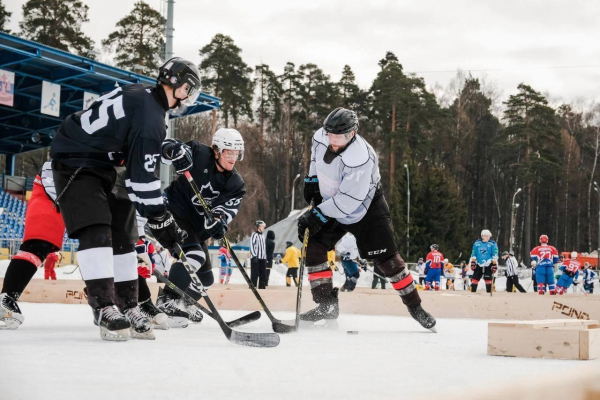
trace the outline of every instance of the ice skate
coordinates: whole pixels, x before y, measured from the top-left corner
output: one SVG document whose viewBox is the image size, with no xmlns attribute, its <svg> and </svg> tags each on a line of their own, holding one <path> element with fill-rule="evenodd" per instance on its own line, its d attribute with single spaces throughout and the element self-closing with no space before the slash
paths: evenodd
<svg viewBox="0 0 600 400">
<path fill-rule="evenodd" d="M 334 288 L 331 294 L 331 298 L 324 300 L 315 308 L 307 312 L 300 314 L 300 319 L 301 323 L 300 326 L 305 327 L 337 327 L 337 319 L 339 316 L 339 311 L 338 288 Z"/>
<path fill-rule="evenodd" d="M 7 293 L 2 293 L 0 296 L 0 329 L 6 329 L 15 330 L 21 325 L 24 320 L 24 316 L 22 315 L 21 311 L 18 306 L 17 301 Z"/>
<path fill-rule="evenodd" d="M 96 309 L 93 310 L 94 316 L 94 322 L 100 329 L 100 335 L 103 340 L 112 341 L 127 341 L 130 337 L 129 329 L 131 325 L 127 319 L 119 310 L 115 305 L 111 305 Z"/>
<path fill-rule="evenodd" d="M 433 316 L 423 309 L 421 305 L 416 305 L 418 306 L 408 307 L 408 310 L 411 316 L 425 328 L 437 334 L 437 330 L 435 329 L 436 321 Z"/>
<path fill-rule="evenodd" d="M 200 323 L 203 319 L 203 315 L 200 309 L 197 305 L 193 304 L 189 304 L 191 305 L 188 305 L 186 311 L 189 315 L 189 320 L 195 323 Z"/>
<path fill-rule="evenodd" d="M 186 312 L 181 310 L 179 306 L 179 299 L 171 294 L 160 289 L 156 306 L 160 310 L 168 316 L 168 324 L 170 328 L 184 328 L 188 326 L 189 322 L 189 314 Z"/>
<path fill-rule="evenodd" d="M 165 330 L 169 329 L 168 320 L 168 316 L 160 310 L 152 303 L 151 299 L 147 299 L 145 302 L 139 303 L 139 307 L 142 314 L 146 317 L 151 319 L 153 324 L 153 329 Z"/>
<path fill-rule="evenodd" d="M 131 337 L 133 338 L 147 340 L 155 340 L 155 336 L 152 327 L 152 319 L 145 316 L 142 313 L 139 306 L 138 306 L 127 309 L 125 312 L 125 316 L 131 325 L 130 329 Z"/>
</svg>

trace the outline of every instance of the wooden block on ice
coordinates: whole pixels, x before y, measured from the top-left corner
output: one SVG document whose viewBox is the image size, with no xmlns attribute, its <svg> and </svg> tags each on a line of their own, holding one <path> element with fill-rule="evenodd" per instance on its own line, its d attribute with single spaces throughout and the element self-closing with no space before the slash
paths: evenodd
<svg viewBox="0 0 600 400">
<path fill-rule="evenodd" d="M 576 359 L 587 360 L 600 358 L 600 326 L 596 320 L 565 320 L 558 320 L 492 322 L 488 324 L 488 355 L 537 358 Z"/>
</svg>

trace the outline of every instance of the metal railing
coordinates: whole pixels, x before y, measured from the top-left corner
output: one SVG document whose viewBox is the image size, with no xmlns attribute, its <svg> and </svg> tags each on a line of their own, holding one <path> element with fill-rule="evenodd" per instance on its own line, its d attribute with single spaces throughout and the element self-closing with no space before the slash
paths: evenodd
<svg viewBox="0 0 600 400">
<path fill-rule="evenodd" d="M 18 252 L 19 248 L 23 241 L 24 240 L 22 238 L 0 239 L 0 247 L 2 250 L 0 253 L 0 260 L 12 259 L 13 256 Z M 71 260 L 73 260 L 79 244 L 71 241 L 72 240 L 68 240 L 63 243 L 63 246 L 60 251 L 64 254 L 65 253 L 71 253 Z M 7 249 L 8 251 L 4 250 Z"/>
</svg>

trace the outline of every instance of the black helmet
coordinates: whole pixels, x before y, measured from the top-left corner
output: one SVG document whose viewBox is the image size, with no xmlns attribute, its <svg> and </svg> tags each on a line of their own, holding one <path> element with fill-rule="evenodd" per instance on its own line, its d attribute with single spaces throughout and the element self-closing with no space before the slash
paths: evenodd
<svg viewBox="0 0 600 400">
<path fill-rule="evenodd" d="M 294 244 L 290 241 L 286 241 L 286 248 L 288 248 L 292 246 Z"/>
<path fill-rule="evenodd" d="M 323 125 L 323 129 L 328 133 L 335 134 L 344 134 L 348 133 L 352 131 L 357 131 L 359 126 L 358 118 L 355 112 L 341 107 L 339 107 L 332 111 L 325 120 Z"/>
<path fill-rule="evenodd" d="M 436 244 L 432 244 L 430 247 L 431 250 L 438 250 L 439 248 L 440 247 Z"/>
<path fill-rule="evenodd" d="M 159 68 L 159 74 L 157 80 L 161 83 L 166 84 L 175 90 L 187 83 L 189 88 L 185 99 L 180 99 L 174 96 L 178 101 L 177 107 L 181 102 L 185 105 L 190 106 L 194 104 L 200 92 L 200 74 L 198 68 L 191 62 L 179 57 L 174 57 L 165 62 L 166 63 Z"/>
</svg>

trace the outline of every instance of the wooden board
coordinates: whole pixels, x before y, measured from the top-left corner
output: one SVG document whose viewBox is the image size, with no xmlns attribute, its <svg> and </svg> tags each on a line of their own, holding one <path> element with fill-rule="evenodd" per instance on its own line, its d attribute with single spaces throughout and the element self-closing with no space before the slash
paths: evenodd
<svg viewBox="0 0 600 400">
<path fill-rule="evenodd" d="M 597 321 L 569 320 L 547 320 L 549 321 L 501 322 L 488 323 L 488 355 L 536 358 L 571 359 L 577 359 L 586 360 L 598 358 L 600 354 L 600 327 Z"/>
</svg>

